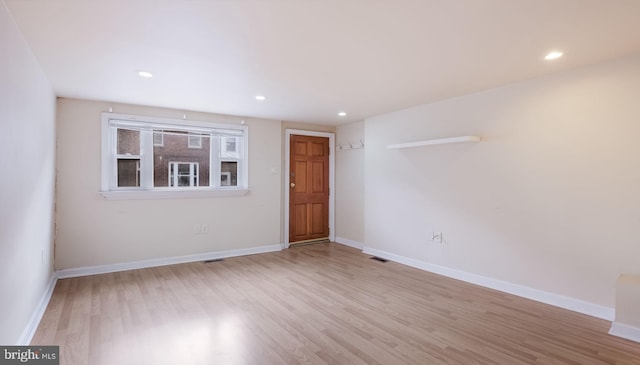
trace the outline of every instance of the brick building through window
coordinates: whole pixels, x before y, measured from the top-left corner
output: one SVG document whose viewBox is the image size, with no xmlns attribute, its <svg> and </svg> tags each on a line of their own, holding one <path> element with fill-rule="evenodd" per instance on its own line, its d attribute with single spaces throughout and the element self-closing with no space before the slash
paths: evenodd
<svg viewBox="0 0 640 365">
<path fill-rule="evenodd" d="M 127 116 L 108 113 L 103 113 L 103 176 L 102 185 L 103 191 L 144 191 L 215 190 L 236 191 L 245 190 L 247 186 L 247 168 L 246 159 L 247 127 L 222 124 L 212 125 L 200 122 L 186 122 L 147 117 Z"/>
</svg>

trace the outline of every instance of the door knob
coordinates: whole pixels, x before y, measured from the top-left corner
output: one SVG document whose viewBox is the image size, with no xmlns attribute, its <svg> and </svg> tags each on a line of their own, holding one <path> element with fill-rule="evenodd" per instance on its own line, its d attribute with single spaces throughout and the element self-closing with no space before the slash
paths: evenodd
<svg viewBox="0 0 640 365">
<path fill-rule="evenodd" d="M 295 188 L 296 184 L 294 183 L 292 183 L 290 184 L 291 188 Z"/>
</svg>

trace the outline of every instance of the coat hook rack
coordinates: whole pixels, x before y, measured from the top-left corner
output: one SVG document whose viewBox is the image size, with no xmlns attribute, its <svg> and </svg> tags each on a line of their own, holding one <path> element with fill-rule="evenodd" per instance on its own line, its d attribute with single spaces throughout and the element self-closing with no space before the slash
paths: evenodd
<svg viewBox="0 0 640 365">
<path fill-rule="evenodd" d="M 360 149 L 364 148 L 365 144 L 363 139 L 359 139 L 359 143 L 352 143 L 350 139 L 345 143 L 338 143 L 336 149 L 338 151 L 343 151 L 347 150 Z"/>
</svg>

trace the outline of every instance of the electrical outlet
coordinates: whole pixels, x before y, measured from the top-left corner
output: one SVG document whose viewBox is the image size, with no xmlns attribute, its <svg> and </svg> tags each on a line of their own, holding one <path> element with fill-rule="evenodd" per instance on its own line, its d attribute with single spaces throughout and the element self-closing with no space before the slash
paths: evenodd
<svg viewBox="0 0 640 365">
<path fill-rule="evenodd" d="M 198 235 L 207 234 L 208 234 L 208 225 L 206 224 L 198 224 L 194 225 L 194 234 Z"/>
</svg>

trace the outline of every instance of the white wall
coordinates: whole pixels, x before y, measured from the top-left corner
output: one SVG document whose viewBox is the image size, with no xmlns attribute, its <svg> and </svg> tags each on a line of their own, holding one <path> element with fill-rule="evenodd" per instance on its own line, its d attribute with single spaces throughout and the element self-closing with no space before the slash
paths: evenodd
<svg viewBox="0 0 640 365">
<path fill-rule="evenodd" d="M 342 150 L 336 147 L 336 241 L 358 247 L 364 242 L 364 149 L 358 147 L 364 140 L 364 121 L 354 123 L 337 126 L 336 137 L 338 146 L 343 146 Z M 349 148 L 350 143 L 357 148 Z"/>
<path fill-rule="evenodd" d="M 623 273 L 640 274 L 640 115 L 640 54 L 627 58 L 561 73 L 479 93 L 370 118 L 365 121 L 366 150 L 365 242 L 367 246 L 409 258 L 573 298 L 609 308 L 614 306 L 616 277 Z M 476 144 L 444 145 L 402 150 L 386 150 L 388 144 L 461 135 L 480 135 L 484 140 Z M 430 242 L 431 231 L 443 232 L 445 244 Z"/>
<path fill-rule="evenodd" d="M 25 341 L 23 334 L 42 297 L 53 274 L 53 219 L 55 168 L 55 96 L 51 86 L 12 19 L 4 3 L 0 1 L 0 86 L 0 169 L 1 173 L 0 186 L 0 294 L 0 344 L 9 345 Z"/>
<path fill-rule="evenodd" d="M 116 113 L 165 117 L 181 119 L 184 111 L 72 99 L 58 99 L 58 164 L 56 269 L 65 269 L 121 263 L 280 244 L 281 166 L 281 125 L 279 121 L 263 120 L 190 112 L 186 112 L 188 119 L 208 122 L 235 123 L 245 120 L 249 130 L 249 195 L 242 197 L 187 199 L 135 200 L 118 201 L 105 199 L 99 194 L 101 170 L 100 161 L 100 115 L 111 106 Z M 194 228 L 196 224 L 208 224 L 208 234 L 195 235 Z"/>
</svg>

